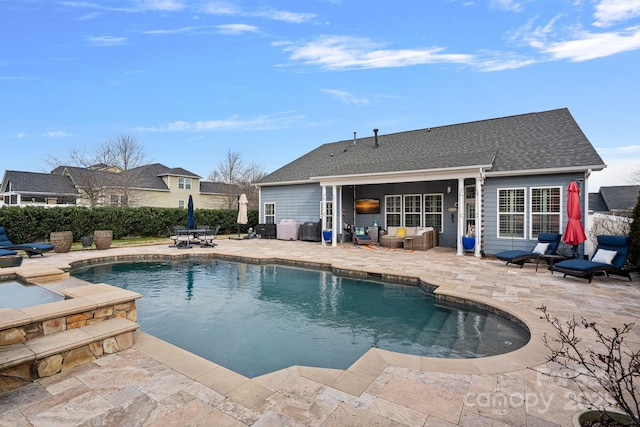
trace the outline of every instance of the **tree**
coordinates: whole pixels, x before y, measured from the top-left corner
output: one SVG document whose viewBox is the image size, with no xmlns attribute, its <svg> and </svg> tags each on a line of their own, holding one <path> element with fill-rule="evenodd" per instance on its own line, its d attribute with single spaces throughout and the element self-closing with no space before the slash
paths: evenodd
<svg viewBox="0 0 640 427">
<path fill-rule="evenodd" d="M 639 193 L 636 205 L 634 208 L 632 215 L 632 222 L 630 226 L 629 235 L 631 239 L 631 244 L 630 251 L 628 259 L 631 265 L 635 266 L 636 268 L 640 270 L 640 193 Z"/>
<path fill-rule="evenodd" d="M 237 207 L 237 202 L 240 191 L 239 184 L 244 173 L 244 169 L 240 154 L 232 151 L 229 148 L 224 158 L 219 162 L 214 170 L 209 173 L 209 180 L 226 184 L 226 208 L 232 209 Z"/>
<path fill-rule="evenodd" d="M 136 168 L 145 164 L 146 158 L 143 147 L 130 135 L 122 134 L 115 139 L 101 145 L 98 151 L 97 158 L 101 160 L 106 165 L 112 167 L 113 171 L 118 173 L 118 185 L 110 187 L 109 196 L 113 196 L 118 199 L 118 204 L 122 206 L 131 206 L 136 204 L 138 196 L 134 190 L 136 181 L 140 178 L 140 170 Z"/>
<path fill-rule="evenodd" d="M 246 194 L 248 201 L 248 207 L 254 209 L 259 208 L 259 192 L 254 184 L 266 175 L 263 164 L 252 162 L 244 171 L 239 184 L 241 192 Z"/>
<path fill-rule="evenodd" d="M 136 203 L 136 195 L 133 189 L 140 174 L 139 166 L 143 165 L 146 160 L 142 146 L 132 137 L 128 135 L 122 135 L 113 140 L 102 144 L 93 156 L 88 155 L 83 151 L 71 150 L 68 160 L 62 161 L 51 155 L 47 161 L 55 173 L 70 175 L 89 206 L 109 205 L 115 203 L 124 206 L 130 206 Z"/>
</svg>

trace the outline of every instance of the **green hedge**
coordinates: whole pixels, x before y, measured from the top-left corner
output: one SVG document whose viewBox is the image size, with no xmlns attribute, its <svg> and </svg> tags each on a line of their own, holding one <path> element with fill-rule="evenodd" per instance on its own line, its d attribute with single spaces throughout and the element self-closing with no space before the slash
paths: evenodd
<svg viewBox="0 0 640 427">
<path fill-rule="evenodd" d="M 89 208 L 83 207 L 11 207 L 3 206 L 0 210 L 0 226 L 5 227 L 8 237 L 15 243 L 47 241 L 51 232 L 62 231 L 72 231 L 74 240 L 78 241 L 83 235 L 92 235 L 94 230 L 112 230 L 114 239 L 141 237 L 157 237 L 168 236 L 169 227 L 186 224 L 187 209 L 143 207 L 136 208 L 104 207 Z M 237 220 L 237 209 L 195 209 L 194 214 L 196 225 L 221 226 L 220 234 L 236 233 L 238 229 Z M 258 222 L 258 209 L 248 209 L 248 224 L 240 226 L 240 232 L 245 234 L 249 227 L 254 227 Z"/>
</svg>

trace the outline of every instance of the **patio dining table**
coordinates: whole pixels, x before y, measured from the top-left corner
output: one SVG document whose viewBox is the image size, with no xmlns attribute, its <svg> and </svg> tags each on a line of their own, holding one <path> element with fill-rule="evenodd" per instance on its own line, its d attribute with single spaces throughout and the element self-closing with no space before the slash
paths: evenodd
<svg viewBox="0 0 640 427">
<path fill-rule="evenodd" d="M 200 242 L 199 236 L 208 234 L 212 231 L 210 227 L 200 227 L 196 228 L 177 228 L 174 230 L 176 235 L 176 247 L 183 249 L 190 248 L 192 244 L 199 244 Z"/>
</svg>

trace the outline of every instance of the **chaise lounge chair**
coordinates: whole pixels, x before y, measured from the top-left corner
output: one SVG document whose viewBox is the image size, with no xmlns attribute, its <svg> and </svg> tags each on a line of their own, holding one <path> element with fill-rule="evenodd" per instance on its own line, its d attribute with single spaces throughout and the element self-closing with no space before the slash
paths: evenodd
<svg viewBox="0 0 640 427">
<path fill-rule="evenodd" d="M 522 250 L 512 250 L 496 253 L 494 256 L 499 259 L 505 261 L 508 266 L 509 263 L 518 264 L 522 268 L 525 262 L 531 259 L 539 260 L 542 257 L 555 254 L 558 248 L 562 235 L 554 233 L 539 233 L 538 238 L 538 243 L 534 249 L 530 251 Z"/>
<path fill-rule="evenodd" d="M 565 278 L 567 275 L 584 278 L 588 278 L 590 284 L 594 275 L 598 273 L 613 274 L 625 276 L 631 281 L 631 277 L 628 271 L 624 270 L 623 266 L 629 253 L 631 240 L 629 236 L 619 236 L 601 235 L 597 237 L 598 245 L 591 260 L 577 259 L 572 259 L 559 262 L 549 268 L 553 271 L 557 271 L 563 273 Z"/>
<path fill-rule="evenodd" d="M 8 238 L 4 227 L 0 227 L 0 249 L 17 250 L 21 250 L 25 252 L 30 259 L 34 255 L 39 255 L 43 256 L 43 253 L 53 250 L 54 246 L 50 244 L 38 243 L 28 243 L 18 244 L 14 245 Z"/>
</svg>

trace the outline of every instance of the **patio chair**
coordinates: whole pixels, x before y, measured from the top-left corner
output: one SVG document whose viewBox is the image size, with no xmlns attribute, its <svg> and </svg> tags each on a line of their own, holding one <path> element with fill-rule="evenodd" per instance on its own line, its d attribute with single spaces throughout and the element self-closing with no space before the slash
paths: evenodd
<svg viewBox="0 0 640 427">
<path fill-rule="evenodd" d="M 354 233 L 354 242 L 358 245 L 368 245 L 373 243 L 372 239 L 371 238 L 366 232 L 366 228 L 363 226 L 355 226 L 353 227 Z"/>
<path fill-rule="evenodd" d="M 538 243 L 531 251 L 521 250 L 510 250 L 497 253 L 494 256 L 499 259 L 506 262 L 506 265 L 510 264 L 517 264 L 522 268 L 526 262 L 533 259 L 538 260 L 542 257 L 547 256 L 554 255 L 558 249 L 561 239 L 562 234 L 552 233 L 538 233 Z"/>
<path fill-rule="evenodd" d="M 215 247 L 216 245 L 214 242 L 221 226 L 219 225 L 211 229 L 207 229 L 205 233 L 197 235 L 200 241 L 201 247 Z"/>
<path fill-rule="evenodd" d="M 629 253 L 630 249 L 631 240 L 629 236 L 621 236 L 601 235 L 597 237 L 598 245 L 591 260 L 577 259 L 570 259 L 556 263 L 550 267 L 550 270 L 564 273 L 565 278 L 567 275 L 584 278 L 588 278 L 590 284 L 595 274 L 599 273 L 620 275 L 626 277 L 631 281 L 630 272 L 623 267 Z"/>
<path fill-rule="evenodd" d="M 169 247 L 186 248 L 190 248 L 191 243 L 194 239 L 189 229 L 184 226 L 173 226 L 173 233 L 169 229 L 170 239 L 174 241 L 174 244 Z"/>
<path fill-rule="evenodd" d="M 24 251 L 30 259 L 34 255 L 39 255 L 44 256 L 42 253 L 52 251 L 54 248 L 54 246 L 50 244 L 40 243 L 31 243 L 13 244 L 9 239 L 6 233 L 5 227 L 0 227 L 0 249 L 15 250 L 13 251 L 19 250 Z"/>
</svg>

